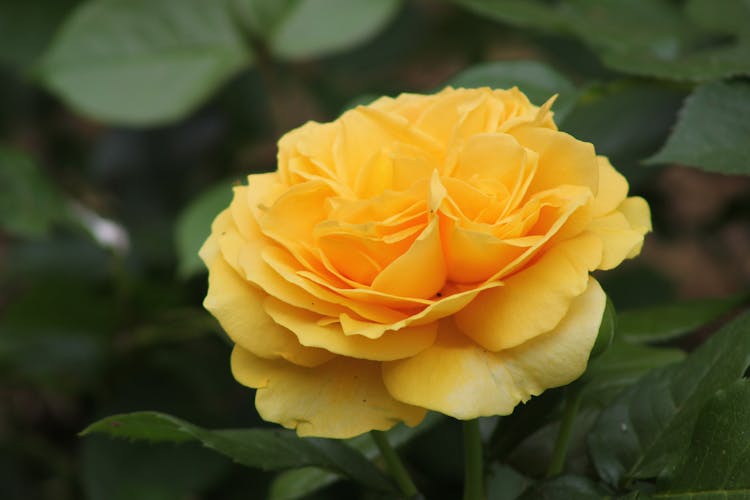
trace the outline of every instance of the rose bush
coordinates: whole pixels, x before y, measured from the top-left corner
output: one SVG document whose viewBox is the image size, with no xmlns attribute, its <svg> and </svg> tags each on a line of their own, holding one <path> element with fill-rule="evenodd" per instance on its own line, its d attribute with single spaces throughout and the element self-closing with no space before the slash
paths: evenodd
<svg viewBox="0 0 750 500">
<path fill-rule="evenodd" d="M 605 295 L 590 271 L 612 268 L 640 251 L 645 233 L 650 229 L 649 209 L 643 198 L 627 197 L 628 183 L 593 146 L 557 130 L 549 106 L 534 107 L 520 90 L 448 89 L 434 95 L 403 94 L 348 111 L 333 123 L 307 123 L 279 140 L 278 171 L 248 176 L 248 186 L 235 186 L 232 204 L 218 216 L 200 253 L 209 270 L 209 289 L 204 303 L 235 343 L 231 363 L 234 376 L 240 383 L 257 389 L 256 406 L 262 417 L 306 435 L 346 438 L 374 429 L 385 430 L 401 420 L 415 426 L 429 409 L 461 419 L 511 413 L 516 405 L 549 388 L 569 383 L 583 373 L 605 308 Z"/>
</svg>

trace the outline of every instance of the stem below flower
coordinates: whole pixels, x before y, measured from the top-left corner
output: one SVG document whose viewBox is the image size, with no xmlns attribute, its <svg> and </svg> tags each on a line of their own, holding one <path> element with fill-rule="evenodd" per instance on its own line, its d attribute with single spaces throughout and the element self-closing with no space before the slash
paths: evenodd
<svg viewBox="0 0 750 500">
<path fill-rule="evenodd" d="M 463 421 L 465 460 L 464 491 L 463 500 L 484 500 L 484 484 L 483 453 L 481 437 L 478 419 Z"/>
<path fill-rule="evenodd" d="M 391 475 L 397 483 L 403 494 L 408 498 L 416 497 L 418 491 L 409 474 L 399 457 L 388 441 L 386 433 L 381 431 L 371 431 L 371 434 L 384 460 Z"/>
<path fill-rule="evenodd" d="M 563 413 L 554 448 L 552 458 L 547 473 L 547 477 L 551 477 L 561 473 L 563 469 L 570 441 L 573 424 L 577 415 L 581 400 L 582 392 L 579 387 L 568 386 Z"/>
</svg>

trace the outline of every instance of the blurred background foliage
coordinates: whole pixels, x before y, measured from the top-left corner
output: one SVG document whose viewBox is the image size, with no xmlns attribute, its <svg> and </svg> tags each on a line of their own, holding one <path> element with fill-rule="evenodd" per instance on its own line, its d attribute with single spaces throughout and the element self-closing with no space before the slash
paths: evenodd
<svg viewBox="0 0 750 500">
<path fill-rule="evenodd" d="M 583 439 L 602 405 L 652 367 L 672 363 L 713 330 L 705 325 L 745 304 L 750 275 L 750 3 L 737 0 L 157 0 L 0 0 L 0 499 L 94 499 L 297 498 L 314 483 L 320 489 L 336 477 L 310 468 L 275 475 L 241 466 L 196 444 L 133 444 L 100 436 L 77 437 L 90 422 L 114 413 L 151 409 L 171 413 L 210 428 L 263 426 L 253 408 L 252 393 L 232 381 L 228 364 L 229 347 L 214 320 L 200 308 L 207 278 L 196 253 L 215 214 L 230 200 L 230 186 L 251 173 L 275 169 L 275 141 L 286 131 L 309 120 L 331 120 L 347 107 L 404 91 L 430 92 L 445 86 L 520 86 L 537 105 L 558 93 L 553 109 L 561 129 L 595 144 L 652 204 L 655 227 L 641 259 L 600 277 L 619 313 L 614 343 L 623 345 L 595 369 L 611 374 L 607 384 L 588 386 L 568 469 L 592 470 Z M 560 397 L 556 390 L 523 406 L 524 415 L 484 421 L 493 455 L 509 465 L 492 465 L 490 498 L 510 498 L 524 490 L 551 452 Z M 427 498 L 459 498 L 461 483 L 460 427 L 441 419 L 403 438 L 405 456 Z M 354 498 L 367 494 L 352 482 L 336 482 L 310 498 Z M 558 491 L 583 493 L 590 485 L 566 484 Z M 625 351 L 640 363 L 618 366 Z M 530 422 L 548 423 L 529 436 Z"/>
</svg>

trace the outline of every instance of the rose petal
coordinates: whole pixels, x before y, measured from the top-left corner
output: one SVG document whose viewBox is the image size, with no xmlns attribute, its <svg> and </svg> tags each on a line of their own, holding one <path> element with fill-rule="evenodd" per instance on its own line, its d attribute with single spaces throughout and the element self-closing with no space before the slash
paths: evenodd
<svg viewBox="0 0 750 500">
<path fill-rule="evenodd" d="M 462 117 L 477 107 L 491 96 L 489 89 L 459 89 L 455 90 L 447 88 L 440 93 L 440 98 L 432 100 L 416 121 L 416 127 L 433 138 L 439 143 L 445 145 L 449 144 L 456 130 L 457 124 L 461 122 Z"/>
<path fill-rule="evenodd" d="M 513 135 L 521 145 L 538 153 L 538 166 L 527 192 L 531 194 L 565 185 L 575 185 L 588 187 L 595 196 L 599 185 L 599 168 L 593 144 L 580 141 L 566 133 L 550 129 L 533 126 L 520 126 L 508 132 Z"/>
<path fill-rule="evenodd" d="M 319 347 L 340 355 L 359 359 L 378 360 L 393 360 L 415 355 L 434 343 L 437 327 L 436 323 L 412 327 L 406 327 L 398 331 L 387 331 L 374 340 L 360 335 L 345 335 L 339 323 L 324 324 L 325 317 L 308 311 L 291 306 L 272 297 L 266 297 L 262 307 L 274 321 L 294 333 L 300 344 L 310 347 Z"/>
<path fill-rule="evenodd" d="M 438 221 L 437 217 L 434 217 L 409 249 L 393 261 L 375 277 L 372 283 L 372 289 L 378 292 L 397 296 L 421 298 L 425 299 L 434 296 L 444 285 L 446 278 L 446 269 L 443 255 Z"/>
<path fill-rule="evenodd" d="M 334 355 L 324 350 L 302 346 L 291 332 L 275 323 L 263 309 L 264 293 L 257 288 L 243 281 L 231 267 L 222 258 L 216 258 L 209 267 L 209 285 L 208 292 L 203 304 L 205 308 L 213 314 L 232 340 L 237 344 L 261 357 L 271 359 L 282 358 L 295 364 L 306 366 L 317 366 L 331 359 Z"/>
<path fill-rule="evenodd" d="M 337 289 L 326 280 L 312 273 L 306 272 L 287 252 L 272 246 L 265 246 L 258 255 L 247 245 L 240 256 L 240 260 L 249 280 L 256 282 L 271 295 L 294 305 L 322 313 L 328 315 L 329 310 L 324 304 L 339 306 L 334 309 L 341 312 L 350 311 L 360 317 L 379 323 L 390 323 L 404 319 L 407 315 L 380 304 L 352 298 L 345 294 L 336 293 Z M 307 307 L 302 303 L 297 303 L 293 298 L 301 291 L 315 298 L 314 303 Z M 275 275 L 263 276 L 257 271 L 261 269 L 270 269 Z M 258 257 L 262 262 L 258 263 Z"/>
<path fill-rule="evenodd" d="M 437 341 L 432 347 L 411 358 L 382 364 L 383 379 L 388 390 L 396 399 L 465 420 L 485 416 L 510 414 L 518 403 L 525 401 L 549 388 L 565 385 L 580 376 L 585 369 L 590 351 L 596 338 L 607 297 L 592 277 L 584 293 L 571 302 L 567 315 L 554 329 L 517 347 L 496 353 L 488 352 L 464 336 L 449 319 L 442 321 Z"/>
<path fill-rule="evenodd" d="M 455 292 L 449 295 L 446 291 L 446 296 L 434 302 L 420 311 L 413 313 L 402 320 L 388 324 L 360 321 L 343 314 L 339 318 L 346 335 L 362 335 L 369 338 L 377 338 L 387 331 L 398 330 L 410 325 L 416 326 L 421 325 L 426 325 L 453 314 L 465 307 L 482 291 L 501 286 L 499 282 L 490 282 L 467 290 Z"/>
<path fill-rule="evenodd" d="M 278 167 L 279 175 L 286 185 L 290 185 L 300 180 L 299 176 L 300 172 L 295 170 L 300 168 L 299 160 L 307 160 L 309 166 L 320 172 L 334 172 L 333 144 L 340 129 L 339 123 L 319 123 L 311 121 L 298 128 L 287 133 L 279 140 Z"/>
<path fill-rule="evenodd" d="M 592 233 L 601 239 L 603 246 L 602 260 L 597 269 L 608 270 L 617 266 L 635 251 L 636 255 L 642 246 L 644 237 L 643 233 L 633 229 L 623 213 L 616 211 L 608 215 L 596 218 L 592 221 L 588 229 Z"/>
<path fill-rule="evenodd" d="M 615 170 L 607 158 L 603 156 L 598 156 L 597 160 L 599 168 L 599 185 L 597 195 L 594 201 L 593 210 L 594 217 L 607 214 L 616 209 L 626 197 L 628 192 L 628 183 L 624 176 Z"/>
<path fill-rule="evenodd" d="M 504 286 L 484 291 L 470 304 L 455 315 L 456 323 L 463 332 L 477 343 L 490 351 L 497 351 L 517 346 L 554 328 L 566 314 L 574 297 L 578 296 L 586 289 L 589 271 L 596 269 L 602 258 L 602 244 L 599 238 L 590 234 L 583 234 L 571 240 L 566 241 L 552 247 L 535 263 L 504 281 Z"/>
<path fill-rule="evenodd" d="M 650 210 L 648 203 L 642 197 L 630 197 L 623 201 L 618 208 L 621 213 L 625 216 L 632 228 L 641 234 L 644 235 L 652 230 Z M 642 245 L 635 246 L 627 256 L 627 258 L 632 258 L 636 256 L 640 253 Z"/>
<path fill-rule="evenodd" d="M 470 137 L 459 154 L 458 162 L 453 174 L 458 178 L 468 180 L 476 179 L 478 181 L 484 179 L 496 181 L 505 186 L 508 192 L 512 192 L 519 178 L 525 170 L 524 166 L 527 161 L 527 152 L 512 135 L 506 134 L 493 133 L 493 134 L 486 133 Z"/>
<path fill-rule="evenodd" d="M 296 430 L 300 436 L 320 436 L 342 439 L 349 438 L 373 430 L 386 430 L 402 421 L 411 426 L 416 426 L 424 417 L 426 410 L 397 401 L 387 392 L 382 381 L 379 363 L 338 357 L 316 368 L 302 368 L 289 363 L 262 359 L 239 347 L 235 347 L 232 353 L 232 373 L 240 383 L 257 389 L 255 403 L 260 416 L 265 420 L 279 423 L 285 427 Z"/>
<path fill-rule="evenodd" d="M 357 183 L 358 172 L 365 165 L 373 161 L 378 161 L 374 158 L 382 151 L 390 149 L 394 143 L 404 143 L 417 148 L 434 160 L 438 158 L 443 147 L 429 136 L 416 128 L 404 118 L 397 115 L 389 114 L 374 108 L 360 106 L 343 114 L 338 121 L 340 125 L 340 132 L 334 144 L 333 152 L 338 178 L 347 185 L 354 187 Z"/>
</svg>

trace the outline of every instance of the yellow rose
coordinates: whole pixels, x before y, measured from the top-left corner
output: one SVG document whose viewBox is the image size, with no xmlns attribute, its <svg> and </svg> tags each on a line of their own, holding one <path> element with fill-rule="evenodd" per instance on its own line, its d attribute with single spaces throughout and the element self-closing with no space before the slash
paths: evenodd
<svg viewBox="0 0 750 500">
<path fill-rule="evenodd" d="M 613 267 L 638 253 L 651 224 L 648 206 L 642 198 L 627 197 L 628 183 L 592 146 L 556 129 L 548 104 L 536 108 L 520 90 L 448 89 L 434 95 L 403 94 L 351 110 L 332 123 L 309 122 L 280 139 L 277 172 L 248 176 L 248 185 L 235 187 L 232 204 L 218 216 L 200 253 L 209 270 L 209 289 L 204 303 L 235 343 L 231 363 L 235 379 L 256 390 L 256 406 L 262 417 L 306 435 L 346 438 L 374 429 L 385 430 L 400 421 L 415 426 L 429 409 L 461 419 L 510 414 L 516 405 L 545 390 L 571 382 L 583 373 L 605 308 L 605 295 L 589 272 Z"/>
</svg>

